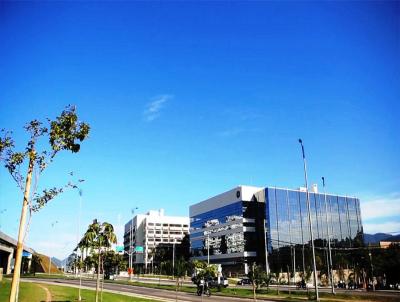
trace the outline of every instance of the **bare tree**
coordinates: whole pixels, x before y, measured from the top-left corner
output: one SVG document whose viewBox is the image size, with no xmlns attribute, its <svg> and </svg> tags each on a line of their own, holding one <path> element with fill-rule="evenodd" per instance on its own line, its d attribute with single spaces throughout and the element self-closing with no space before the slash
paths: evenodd
<svg viewBox="0 0 400 302">
<path fill-rule="evenodd" d="M 9 301 L 16 302 L 17 297 L 21 266 L 23 246 L 32 213 L 38 211 L 67 188 L 77 188 L 77 186 L 70 182 L 63 186 L 44 189 L 41 193 L 37 193 L 37 187 L 40 174 L 45 170 L 59 152 L 63 150 L 68 150 L 74 153 L 80 152 L 80 143 L 87 138 L 90 129 L 89 125 L 83 122 L 79 122 L 76 113 L 76 108 L 72 106 L 67 106 L 65 110 L 54 120 L 47 119 L 49 127 L 43 126 L 42 122 L 34 120 L 25 125 L 24 129 L 28 132 L 30 137 L 24 151 L 15 151 L 15 144 L 12 136 L 12 132 L 2 129 L 0 137 L 0 160 L 4 165 L 23 193 L 23 201 L 19 227 L 17 248 L 16 253 L 14 270 Z M 41 151 L 37 150 L 44 145 L 39 143 L 39 138 L 48 138 L 49 148 Z M 27 172 L 23 174 L 21 170 L 26 161 L 28 162 Z M 28 212 L 29 212 L 29 222 L 26 221 Z M 31 184 L 33 187 L 31 191 Z"/>
</svg>

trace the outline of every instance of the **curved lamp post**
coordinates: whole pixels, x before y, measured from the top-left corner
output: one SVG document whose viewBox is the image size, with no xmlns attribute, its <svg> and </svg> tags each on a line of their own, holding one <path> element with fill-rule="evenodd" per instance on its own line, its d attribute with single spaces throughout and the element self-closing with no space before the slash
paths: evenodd
<svg viewBox="0 0 400 302">
<path fill-rule="evenodd" d="M 303 142 L 302 143 L 302 139 L 298 140 L 301 146 L 302 152 L 304 171 L 305 183 L 306 187 L 306 191 L 307 207 L 309 224 L 309 228 L 311 240 L 312 249 L 313 263 L 313 273 L 315 290 L 316 296 L 316 300 L 319 301 L 318 284 L 316 267 L 315 250 L 314 243 L 314 239 L 312 227 L 311 210 L 310 203 L 308 186 L 307 171 L 306 161 Z"/>
</svg>

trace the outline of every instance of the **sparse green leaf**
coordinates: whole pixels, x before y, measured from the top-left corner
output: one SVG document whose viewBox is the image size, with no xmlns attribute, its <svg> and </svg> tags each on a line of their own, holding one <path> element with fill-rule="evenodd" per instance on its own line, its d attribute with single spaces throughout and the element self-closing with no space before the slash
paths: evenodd
<svg viewBox="0 0 400 302">
<path fill-rule="evenodd" d="M 51 122 L 50 138 L 49 141 L 53 151 L 52 157 L 54 157 L 56 153 L 62 150 L 69 150 L 74 153 L 79 152 L 80 148 L 80 144 L 76 141 L 82 142 L 88 135 L 90 130 L 90 126 L 85 123 L 77 121 L 76 109 L 72 106 L 68 106 L 56 120 Z"/>
</svg>

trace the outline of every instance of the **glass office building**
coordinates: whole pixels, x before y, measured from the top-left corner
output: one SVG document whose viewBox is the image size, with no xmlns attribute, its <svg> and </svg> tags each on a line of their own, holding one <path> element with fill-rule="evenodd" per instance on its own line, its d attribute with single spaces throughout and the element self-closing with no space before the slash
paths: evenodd
<svg viewBox="0 0 400 302">
<path fill-rule="evenodd" d="M 306 190 L 293 190 L 267 187 L 267 188 L 240 186 L 229 191 L 194 205 L 190 207 L 190 233 L 192 253 L 194 258 L 220 264 L 229 271 L 247 272 L 249 265 L 255 262 L 276 271 L 290 269 L 305 271 L 310 265 L 309 258 L 311 242 L 310 238 Z M 319 193 L 315 190 L 309 194 L 314 241 L 320 259 L 326 259 L 326 252 L 328 233 L 333 247 L 354 247 L 362 244 L 362 226 L 359 199 L 350 197 Z"/>
<path fill-rule="evenodd" d="M 271 268 L 276 271 L 282 268 L 287 269 L 287 267 L 294 268 L 298 271 L 304 271 L 310 266 L 309 257 L 311 241 L 307 202 L 307 190 L 293 190 L 278 188 L 265 188 L 264 194 L 266 225 L 266 232 L 268 256 L 268 261 Z M 321 261 L 325 261 L 327 254 L 327 244 L 330 237 L 332 248 L 346 248 L 357 247 L 363 244 L 363 233 L 360 209 L 360 203 L 358 198 L 313 192 L 309 192 L 313 236 L 317 255 Z M 297 259 L 297 264 L 292 262 Z"/>
<path fill-rule="evenodd" d="M 257 251 L 263 248 L 262 240 L 261 242 L 258 237 L 264 234 L 256 231 L 265 225 L 260 224 L 265 208 L 263 203 L 254 202 L 254 194 L 262 189 L 257 187 L 240 186 L 229 191 L 194 205 L 190 207 L 190 235 L 193 258 L 220 264 L 232 271 L 244 268 L 247 270 L 247 263 L 257 261 Z"/>
</svg>

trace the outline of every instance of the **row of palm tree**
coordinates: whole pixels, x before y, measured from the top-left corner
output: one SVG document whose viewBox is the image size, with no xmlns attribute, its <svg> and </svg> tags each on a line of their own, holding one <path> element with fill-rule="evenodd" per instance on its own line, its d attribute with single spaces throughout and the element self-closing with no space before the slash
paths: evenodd
<svg viewBox="0 0 400 302">
<path fill-rule="evenodd" d="M 102 271 L 104 276 L 103 258 L 107 250 L 108 252 L 113 244 L 117 243 L 117 238 L 114 232 L 114 228 L 112 224 L 106 222 L 100 223 L 95 219 L 92 224 L 90 224 L 87 230 L 79 242 L 75 250 L 79 250 L 81 255 L 80 258 L 81 260 L 79 266 L 79 274 L 81 280 L 81 272 L 83 264 L 83 259 L 88 256 L 89 253 L 97 255 L 97 270 L 96 295 L 95 302 L 98 302 L 99 298 L 100 282 L 100 272 Z M 78 300 L 81 301 L 80 287 Z"/>
</svg>

